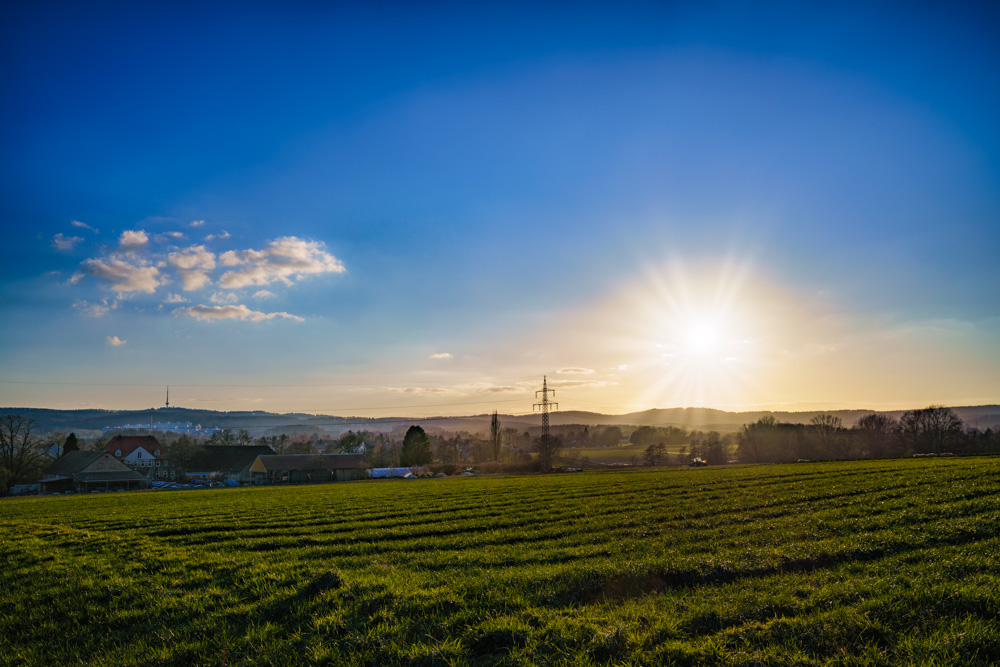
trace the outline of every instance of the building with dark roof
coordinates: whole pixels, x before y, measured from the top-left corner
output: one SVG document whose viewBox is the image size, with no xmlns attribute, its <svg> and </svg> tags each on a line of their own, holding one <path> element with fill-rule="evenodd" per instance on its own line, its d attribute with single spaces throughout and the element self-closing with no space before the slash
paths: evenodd
<svg viewBox="0 0 1000 667">
<path fill-rule="evenodd" d="M 183 466 L 188 477 L 222 481 L 226 480 L 247 483 L 251 482 L 251 474 L 250 469 L 256 459 L 262 455 L 274 455 L 274 451 L 271 447 L 262 445 L 248 446 L 230 446 L 208 445 L 200 448 L 196 455 L 187 463 Z"/>
<path fill-rule="evenodd" d="M 148 480 L 105 451 L 72 451 L 65 454 L 43 470 L 40 482 L 42 492 L 80 491 L 131 489 L 145 488 Z"/>
<path fill-rule="evenodd" d="M 371 466 L 362 454 L 325 454 L 319 455 L 304 454 L 300 455 L 266 455 L 258 456 L 251 468 L 253 484 L 308 483 L 351 481 L 365 479 Z"/>
</svg>

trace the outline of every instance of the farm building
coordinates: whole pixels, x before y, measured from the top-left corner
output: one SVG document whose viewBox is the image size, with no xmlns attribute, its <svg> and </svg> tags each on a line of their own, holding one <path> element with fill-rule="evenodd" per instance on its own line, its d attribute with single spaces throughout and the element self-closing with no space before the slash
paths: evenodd
<svg viewBox="0 0 1000 667">
<path fill-rule="evenodd" d="M 184 466 L 188 477 L 199 479 L 247 483 L 251 481 L 251 467 L 259 456 L 275 454 L 270 446 L 220 446 L 210 445 L 201 447 L 199 451 L 191 461 Z"/>
<path fill-rule="evenodd" d="M 338 482 L 365 479 L 370 465 L 362 454 L 333 454 L 315 455 L 306 454 L 302 455 L 259 455 L 251 468 L 253 484 Z"/>
<path fill-rule="evenodd" d="M 106 451 L 78 451 L 68 452 L 55 461 L 43 471 L 40 482 L 43 492 L 81 491 L 131 489 L 145 488 L 147 481 L 144 477 Z"/>
</svg>

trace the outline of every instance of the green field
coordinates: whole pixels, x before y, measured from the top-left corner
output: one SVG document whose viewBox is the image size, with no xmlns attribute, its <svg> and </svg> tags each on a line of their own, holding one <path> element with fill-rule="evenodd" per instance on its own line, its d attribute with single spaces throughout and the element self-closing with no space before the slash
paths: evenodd
<svg viewBox="0 0 1000 667">
<path fill-rule="evenodd" d="M 286 488 L 120 493 L 0 501 L 0 664 L 545 664 L 997 664 L 1000 649 L 1000 458 L 951 458 L 695 469 L 616 471 L 539 476 L 371 482 Z"/>
<path fill-rule="evenodd" d="M 617 447 L 601 448 L 562 449 L 559 455 L 569 459 L 577 460 L 585 458 L 597 464 L 620 464 L 629 465 L 635 463 L 642 463 L 647 446 L 632 444 Z M 666 447 L 667 453 L 674 457 L 679 450 L 680 446 Z"/>
</svg>

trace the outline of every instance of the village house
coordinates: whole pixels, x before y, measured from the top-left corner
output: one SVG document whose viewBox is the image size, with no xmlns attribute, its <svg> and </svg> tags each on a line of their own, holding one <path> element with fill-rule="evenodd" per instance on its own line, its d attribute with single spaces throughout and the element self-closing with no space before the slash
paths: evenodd
<svg viewBox="0 0 1000 667">
<path fill-rule="evenodd" d="M 104 450 L 130 468 L 151 479 L 172 480 L 177 478 L 177 471 L 168 458 L 166 449 L 153 435 L 141 435 L 129 436 L 115 435 L 108 443 Z"/>
<path fill-rule="evenodd" d="M 145 488 L 148 480 L 106 451 L 81 451 L 77 450 L 65 454 L 43 470 L 40 482 L 42 493 L 74 491 L 88 492 L 94 491 L 127 490 Z"/>
<path fill-rule="evenodd" d="M 370 465 L 362 454 L 326 454 L 320 455 L 302 454 L 300 455 L 262 455 L 257 457 L 251 468 L 252 480 L 253 484 L 306 483 L 335 482 L 360 480 L 367 478 Z"/>
</svg>

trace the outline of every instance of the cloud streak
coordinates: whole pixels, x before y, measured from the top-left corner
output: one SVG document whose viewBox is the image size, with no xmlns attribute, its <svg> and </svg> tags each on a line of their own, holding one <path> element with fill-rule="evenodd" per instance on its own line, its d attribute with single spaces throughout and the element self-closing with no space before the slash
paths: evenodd
<svg viewBox="0 0 1000 667">
<path fill-rule="evenodd" d="M 179 308 L 173 312 L 186 315 L 202 321 L 236 320 L 257 322 L 271 320 L 278 318 L 289 319 L 300 322 L 305 321 L 302 317 L 283 312 L 266 313 L 252 310 L 243 304 L 233 305 L 216 306 L 200 305 L 184 308 Z"/>
<path fill-rule="evenodd" d="M 125 345 L 127 341 L 119 338 L 118 336 L 107 336 L 106 339 L 107 343 L 114 347 L 119 347 Z"/>
<path fill-rule="evenodd" d="M 69 223 L 74 227 L 84 229 L 86 229 L 97 234 L 98 230 L 86 223 L 77 220 L 73 220 Z"/>
</svg>

